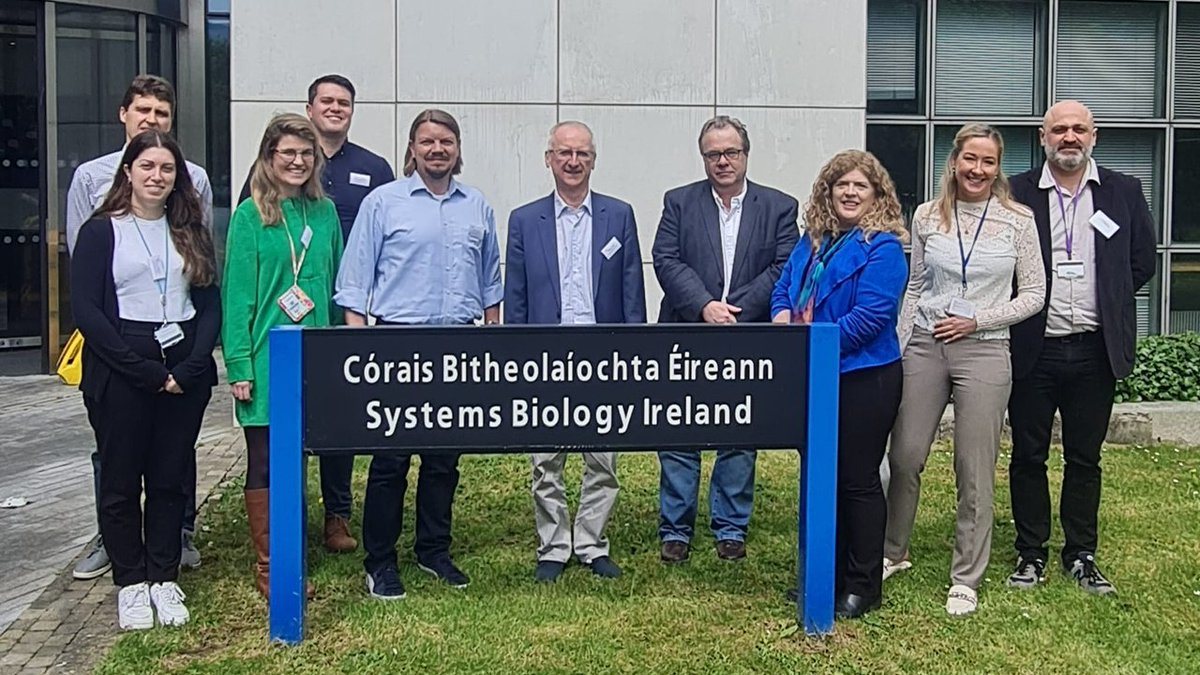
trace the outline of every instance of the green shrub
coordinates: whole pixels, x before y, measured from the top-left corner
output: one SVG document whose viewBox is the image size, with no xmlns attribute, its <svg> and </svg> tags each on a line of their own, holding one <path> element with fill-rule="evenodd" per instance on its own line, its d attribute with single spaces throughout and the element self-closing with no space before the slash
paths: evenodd
<svg viewBox="0 0 1200 675">
<path fill-rule="evenodd" d="M 1139 341 L 1136 351 L 1136 362 L 1130 375 L 1117 383 L 1115 402 L 1132 401 L 1200 401 L 1200 333 L 1190 332 L 1175 335 L 1147 337 Z"/>
</svg>

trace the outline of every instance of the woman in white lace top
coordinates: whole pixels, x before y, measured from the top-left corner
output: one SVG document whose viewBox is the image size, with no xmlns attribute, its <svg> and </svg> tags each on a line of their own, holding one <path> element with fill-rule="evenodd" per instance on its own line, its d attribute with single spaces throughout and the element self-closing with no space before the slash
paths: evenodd
<svg viewBox="0 0 1200 675">
<path fill-rule="evenodd" d="M 909 543 L 919 497 L 921 475 L 946 404 L 952 399 L 955 405 L 954 458 L 958 494 L 955 545 L 946 610 L 953 615 L 970 614 L 977 608 L 977 591 L 989 559 L 993 511 L 994 474 L 1002 424 L 1012 384 L 1007 328 L 1042 309 L 1047 285 L 1032 212 L 1012 199 L 1001 166 L 1004 140 L 994 127 L 972 123 L 959 129 L 947 162 L 938 199 L 919 206 L 913 218 L 910 276 L 898 328 L 903 349 L 904 395 L 892 436 L 884 578 L 910 566 Z"/>
</svg>

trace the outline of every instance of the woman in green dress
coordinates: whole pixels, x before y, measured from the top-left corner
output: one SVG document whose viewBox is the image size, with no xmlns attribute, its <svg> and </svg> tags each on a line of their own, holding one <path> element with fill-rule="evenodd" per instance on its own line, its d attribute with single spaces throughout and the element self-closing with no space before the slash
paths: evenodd
<svg viewBox="0 0 1200 675">
<path fill-rule="evenodd" d="M 256 586 L 265 598 L 269 596 L 269 493 L 268 334 L 274 326 L 299 325 L 317 327 L 341 323 L 342 312 L 333 304 L 334 283 L 343 249 L 342 233 L 333 202 L 326 198 L 320 182 L 324 160 L 314 127 L 307 118 L 293 113 L 274 116 L 265 131 L 251 175 L 251 198 L 243 201 L 233 213 L 228 232 L 223 301 L 224 314 L 223 339 L 225 361 L 239 423 L 244 429 L 247 451 L 245 501 L 248 523 L 257 558 Z"/>
</svg>

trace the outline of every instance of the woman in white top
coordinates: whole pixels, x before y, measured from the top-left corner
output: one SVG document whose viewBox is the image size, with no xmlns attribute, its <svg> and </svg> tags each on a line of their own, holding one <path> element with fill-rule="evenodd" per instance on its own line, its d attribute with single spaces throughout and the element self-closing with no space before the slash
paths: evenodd
<svg viewBox="0 0 1200 675">
<path fill-rule="evenodd" d="M 118 621 L 122 629 L 153 628 L 156 614 L 161 625 L 182 625 L 190 617 L 177 581 L 180 559 L 185 480 L 204 412 L 217 379 L 212 354 L 221 321 L 219 293 L 215 284 L 215 261 L 212 237 L 202 221 L 202 208 L 176 140 L 158 130 L 148 130 L 134 137 L 127 146 L 111 189 L 93 217 L 82 226 L 72 258 L 72 310 L 85 341 L 80 388 L 96 440 L 101 465 L 98 504 L 101 533 L 112 563 L 113 580 L 118 586 Z"/>
<path fill-rule="evenodd" d="M 1038 312 L 1044 303 L 1046 279 L 1031 211 L 1013 200 L 1001 166 L 1004 140 L 994 127 L 971 123 L 959 129 L 945 168 L 939 198 L 918 207 L 913 218 L 910 277 L 898 328 L 903 349 L 904 393 L 891 440 L 888 526 L 885 544 L 884 578 L 910 566 L 909 547 L 920 490 L 920 478 L 944 409 L 952 398 L 955 408 L 954 453 L 957 493 L 956 538 L 946 610 L 953 615 L 970 614 L 978 607 L 977 590 L 988 564 L 992 530 L 994 475 L 1002 424 L 1011 386 L 1011 371 L 1008 327 Z"/>
</svg>

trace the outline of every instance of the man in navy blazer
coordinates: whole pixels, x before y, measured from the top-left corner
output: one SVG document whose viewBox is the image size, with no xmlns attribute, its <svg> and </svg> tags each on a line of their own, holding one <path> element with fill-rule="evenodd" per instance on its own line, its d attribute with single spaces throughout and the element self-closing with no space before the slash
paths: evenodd
<svg viewBox="0 0 1200 675">
<path fill-rule="evenodd" d="M 798 240 L 798 200 L 779 191 L 745 180 L 750 145 L 747 131 L 739 120 L 719 115 L 704 124 L 698 141 L 708 179 L 668 191 L 652 251 L 654 269 L 664 292 L 659 322 L 701 322 L 720 324 L 770 321 L 771 295 L 783 267 Z M 725 561 L 745 558 L 745 542 L 753 500 L 756 452 L 752 449 L 718 450 L 709 487 L 711 527 L 716 539 L 717 556 Z M 669 565 L 688 560 L 697 507 L 700 471 L 699 451 L 660 452 L 660 519 L 661 559 Z"/>
<path fill-rule="evenodd" d="M 590 177 L 597 157 L 591 130 L 582 122 L 566 121 L 553 126 L 544 160 L 555 178 L 555 193 L 514 210 L 509 218 L 504 303 L 505 323 L 586 325 L 609 323 L 644 323 L 646 319 L 643 271 L 636 222 L 630 204 L 590 191 Z M 619 490 L 615 452 L 583 452 L 585 469 L 578 510 L 572 528 L 562 478 L 566 452 L 532 454 L 535 521 L 539 542 L 535 579 L 544 582 L 557 581 L 572 553 L 598 577 L 615 578 L 622 572 L 611 559 L 605 529 Z"/>
</svg>

